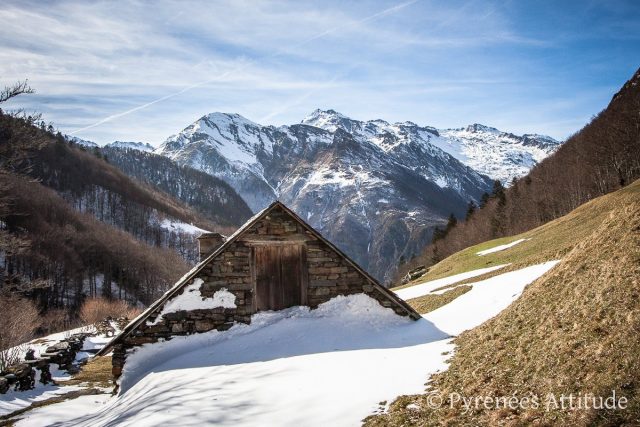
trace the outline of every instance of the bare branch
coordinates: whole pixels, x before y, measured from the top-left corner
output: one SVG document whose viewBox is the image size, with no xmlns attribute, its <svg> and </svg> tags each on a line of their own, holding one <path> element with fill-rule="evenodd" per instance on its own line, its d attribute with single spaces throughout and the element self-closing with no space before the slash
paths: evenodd
<svg viewBox="0 0 640 427">
<path fill-rule="evenodd" d="M 5 102 L 12 98 L 22 94 L 30 94 L 35 93 L 35 90 L 30 87 L 28 83 L 28 79 L 23 81 L 20 81 L 10 86 L 5 86 L 0 92 L 0 103 Z"/>
</svg>

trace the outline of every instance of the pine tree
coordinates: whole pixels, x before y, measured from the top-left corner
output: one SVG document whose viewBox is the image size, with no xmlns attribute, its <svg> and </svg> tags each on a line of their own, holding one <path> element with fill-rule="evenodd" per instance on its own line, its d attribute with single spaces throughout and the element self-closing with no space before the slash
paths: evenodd
<svg viewBox="0 0 640 427">
<path fill-rule="evenodd" d="M 432 244 L 445 237 L 446 234 L 444 230 L 438 227 L 436 227 L 433 232 L 432 239 Z"/>
<path fill-rule="evenodd" d="M 474 201 L 472 199 L 468 204 L 466 213 L 465 217 L 465 221 L 468 221 L 475 211 L 476 211 L 477 207 Z"/>
<path fill-rule="evenodd" d="M 492 196 L 494 198 L 498 199 L 499 204 L 500 204 L 504 205 L 506 201 L 506 198 L 504 186 L 502 185 L 501 181 L 497 180 L 495 180 L 493 185 Z"/>
<path fill-rule="evenodd" d="M 489 200 L 490 196 L 487 192 L 484 192 L 481 197 L 480 202 L 480 206 L 481 208 L 485 207 Z"/>
<path fill-rule="evenodd" d="M 451 213 L 448 219 L 448 220 L 445 231 L 445 235 L 447 235 L 450 231 L 452 229 L 457 225 L 457 219 L 453 213 Z"/>
</svg>

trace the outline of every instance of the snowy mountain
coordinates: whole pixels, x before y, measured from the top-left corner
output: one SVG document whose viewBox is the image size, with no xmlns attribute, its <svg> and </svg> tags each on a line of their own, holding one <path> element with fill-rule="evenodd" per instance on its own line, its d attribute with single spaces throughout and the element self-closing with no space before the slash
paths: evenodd
<svg viewBox="0 0 640 427">
<path fill-rule="evenodd" d="M 66 139 L 72 143 L 89 148 L 94 148 L 99 146 L 95 142 L 86 140 L 76 137 L 68 135 L 65 135 Z"/>
<path fill-rule="evenodd" d="M 106 145 L 106 147 L 112 148 L 129 149 L 135 149 L 141 151 L 148 152 L 152 152 L 155 148 L 149 144 L 141 142 L 123 141 L 115 141 Z"/>
<path fill-rule="evenodd" d="M 491 181 L 428 141 L 439 136 L 435 129 L 410 123 L 390 124 L 380 120 L 365 122 L 350 119 L 334 111 L 317 110 L 299 124 L 279 127 L 259 125 L 237 114 L 213 113 L 202 117 L 179 133 L 167 139 L 155 152 L 225 180 L 240 194 L 254 211 L 261 209 L 276 198 L 280 199 L 378 278 L 388 280 L 401 257 L 409 258 L 428 242 L 433 228 L 444 224 L 450 212 L 461 217 L 469 199 L 478 200 L 481 194 L 490 188 Z"/>
<path fill-rule="evenodd" d="M 523 176 L 534 166 L 557 149 L 561 143 L 548 136 L 533 134 L 517 135 L 479 124 L 474 124 L 458 129 L 438 129 L 431 127 L 421 127 L 411 122 L 397 123 L 392 125 L 382 120 L 374 120 L 365 122 L 354 120 L 332 110 L 323 111 L 318 109 L 304 119 L 301 123 L 332 131 L 339 128 L 358 136 L 371 139 L 386 150 L 404 142 L 408 139 L 419 140 L 437 147 L 454 157 L 464 164 L 493 179 L 498 179 L 508 185 L 512 179 Z M 384 134 L 383 138 L 377 137 Z"/>
<path fill-rule="evenodd" d="M 473 124 L 465 128 L 438 130 L 440 137 L 432 139 L 431 143 L 452 155 L 465 164 L 482 173 L 507 185 L 515 178 L 523 177 L 534 166 L 557 149 L 561 143 L 548 136 L 534 134 L 516 135 L 478 124 Z"/>
</svg>

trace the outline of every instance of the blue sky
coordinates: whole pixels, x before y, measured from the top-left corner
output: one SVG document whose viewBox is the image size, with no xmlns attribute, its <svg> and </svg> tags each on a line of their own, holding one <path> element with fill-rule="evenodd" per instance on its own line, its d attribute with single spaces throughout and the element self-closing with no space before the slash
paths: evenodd
<svg viewBox="0 0 640 427">
<path fill-rule="evenodd" d="M 38 94 L 18 98 L 2 108 L 23 108 L 40 112 L 63 132 L 103 144 L 115 140 L 134 140 L 158 144 L 204 114 L 215 111 L 236 112 L 258 123 L 278 125 L 296 123 L 316 108 L 332 108 L 354 118 L 410 121 L 439 128 L 459 127 L 477 122 L 516 133 L 544 133 L 562 140 L 579 129 L 608 103 L 612 96 L 640 65 L 640 4 L 636 1 L 349 1 L 241 1 L 66 1 L 36 2 L 4 0 L 0 7 L 0 85 L 27 78 Z"/>
</svg>

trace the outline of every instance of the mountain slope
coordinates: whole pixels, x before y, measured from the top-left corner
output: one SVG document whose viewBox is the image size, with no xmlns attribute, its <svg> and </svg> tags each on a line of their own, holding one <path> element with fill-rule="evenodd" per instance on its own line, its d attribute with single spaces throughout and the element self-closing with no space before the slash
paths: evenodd
<svg viewBox="0 0 640 427">
<path fill-rule="evenodd" d="M 639 69 L 612 99 L 608 106 L 580 131 L 571 137 L 553 154 L 534 167 L 529 173 L 503 192 L 490 199 L 485 207 L 477 211 L 464 223 L 459 223 L 442 239 L 426 248 L 413 262 L 399 269 L 401 274 L 417 265 L 431 265 L 446 256 L 478 243 L 499 237 L 517 234 L 529 230 L 567 213 L 589 200 L 627 185 L 640 177 L 640 71 Z"/>
<path fill-rule="evenodd" d="M 132 301 L 149 303 L 160 294 L 198 258 L 195 234 L 199 229 L 223 231 L 237 227 L 239 218 L 229 215 L 224 227 L 200 214 L 167 194 L 130 178 L 103 160 L 99 150 L 70 143 L 60 134 L 54 135 L 24 120 L 0 113 L 0 177 L 3 181 L 0 196 L 0 275 L 3 291 L 26 293 L 38 299 L 41 308 L 76 308 L 86 296 L 100 295 L 122 297 Z"/>
<path fill-rule="evenodd" d="M 482 193 L 490 188 L 491 181 L 432 144 L 430 140 L 438 137 L 437 131 L 410 123 L 389 124 L 380 120 L 364 122 L 349 119 L 333 111 L 325 112 L 318 110 L 297 125 L 276 127 L 258 125 L 236 114 L 213 113 L 203 117 L 163 143 L 156 152 L 166 156 L 182 165 L 187 165 L 218 177 L 231 185 L 255 212 L 277 197 L 282 200 L 374 275 L 383 280 L 389 279 L 396 262 L 403 257 L 409 258 L 428 242 L 434 227 L 444 225 L 450 213 L 462 217 L 469 200 L 479 200 Z"/>
<path fill-rule="evenodd" d="M 573 248 L 551 272 L 529 286 L 518 300 L 499 315 L 477 328 L 460 335 L 455 341 L 458 346 L 447 370 L 432 377 L 429 390 L 444 398 L 445 404 L 430 410 L 426 395 L 404 396 L 393 403 L 388 414 L 370 418 L 367 425 L 526 425 L 535 422 L 542 425 L 636 425 L 640 416 L 637 398 L 640 388 L 640 367 L 636 356 L 640 350 L 637 340 L 631 339 L 640 329 L 640 211 L 640 180 L 627 187 L 589 202 L 567 215 L 530 232 L 532 239 L 550 227 L 554 228 L 560 239 L 572 244 Z M 465 396 L 537 396 L 541 402 L 539 407 L 491 410 L 475 406 L 466 413 L 459 404 L 449 405 L 446 399 L 452 392 Z M 606 397 L 611 396 L 612 391 L 628 400 L 627 410 L 592 409 L 572 410 L 546 406 L 549 396 L 584 396 L 590 394 Z M 592 224 L 577 236 L 573 233 L 574 225 L 585 222 Z M 456 254 L 459 259 L 470 255 Z M 478 250 L 470 247 L 466 252 Z"/>
<path fill-rule="evenodd" d="M 440 130 L 439 134 L 442 138 L 434 139 L 432 143 L 455 157 L 465 164 L 482 173 L 507 185 L 514 179 L 526 175 L 532 168 L 559 148 L 560 143 L 552 138 L 544 135 L 528 134 L 519 136 L 489 127 L 477 124 L 473 124 L 465 128 Z"/>
<path fill-rule="evenodd" d="M 180 166 L 166 157 L 151 153 L 146 150 L 140 150 L 138 146 L 125 145 L 113 143 L 101 148 L 100 152 L 108 159 L 109 163 L 115 166 L 127 175 L 140 181 L 145 182 L 185 203 L 205 217 L 219 225 L 228 228 L 228 232 L 233 232 L 235 228 L 252 216 L 252 212 L 241 197 L 225 182 L 210 175 L 186 166 Z"/>
</svg>

